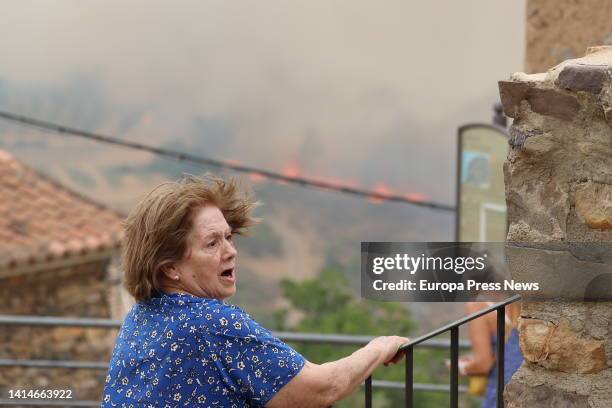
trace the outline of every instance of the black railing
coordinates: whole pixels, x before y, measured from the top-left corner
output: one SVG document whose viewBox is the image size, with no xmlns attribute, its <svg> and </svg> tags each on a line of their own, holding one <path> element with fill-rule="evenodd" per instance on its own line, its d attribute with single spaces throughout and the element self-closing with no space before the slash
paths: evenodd
<svg viewBox="0 0 612 408">
<path fill-rule="evenodd" d="M 521 295 L 516 295 L 501 302 L 492 305 L 468 316 L 448 324 L 436 330 L 412 340 L 399 349 L 405 353 L 405 408 L 413 408 L 414 393 L 413 372 L 413 352 L 414 346 L 424 343 L 432 338 L 448 331 L 451 335 L 450 342 L 450 408 L 458 408 L 458 394 L 460 389 L 458 384 L 459 372 L 458 368 L 459 354 L 459 327 L 470 321 L 494 311 L 497 312 L 497 340 L 496 362 L 497 384 L 496 388 L 497 396 L 497 408 L 504 408 L 503 394 L 504 384 L 504 350 L 505 324 L 505 306 L 520 300 Z M 366 391 L 365 396 L 365 408 L 372 408 L 372 380 L 371 375 L 365 382 Z"/>
<path fill-rule="evenodd" d="M 100 318 L 79 318 L 40 316 L 10 315 L 0 315 L 0 326 L 73 327 L 111 329 L 120 329 L 122 321 Z M 372 336 L 284 332 L 273 332 L 274 335 L 284 341 L 289 342 L 315 344 L 331 344 L 339 346 L 363 346 L 375 337 Z M 23 367 L 45 369 L 91 369 L 104 371 L 108 369 L 108 362 L 90 361 L 44 360 L 10 359 L 0 359 L 0 367 Z M 78 400 L 65 400 L 57 401 L 46 399 L 37 400 L 29 399 L 12 399 L 0 398 L 0 406 L 59 406 L 82 407 L 99 407 L 100 403 L 96 401 Z M 371 377 L 364 383 L 367 401 L 371 401 L 372 387 L 386 389 L 404 389 L 404 383 L 393 381 L 373 381 Z M 431 392 L 449 392 L 450 388 L 446 384 L 411 383 L 413 390 Z M 422 347 L 433 349 L 448 349 L 452 344 L 447 340 L 424 339 L 420 342 Z M 461 340 L 456 346 L 463 349 L 469 349 L 469 343 Z M 457 392 L 466 392 L 466 387 L 459 387 Z"/>
</svg>

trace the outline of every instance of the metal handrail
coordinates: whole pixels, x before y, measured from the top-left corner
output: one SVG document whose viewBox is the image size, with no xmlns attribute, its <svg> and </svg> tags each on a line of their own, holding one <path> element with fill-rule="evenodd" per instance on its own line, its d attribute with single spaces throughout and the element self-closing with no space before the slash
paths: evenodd
<svg viewBox="0 0 612 408">
<path fill-rule="evenodd" d="M 462 325 L 479 317 L 480 317 L 507 305 L 515 302 L 521 299 L 521 295 L 515 295 L 501 302 L 492 305 L 448 324 L 431 332 L 414 339 L 400 347 L 400 350 L 404 350 L 412 346 L 416 345 L 441 334 L 451 329 Z"/>
<path fill-rule="evenodd" d="M 515 295 L 501 302 L 494 304 L 479 311 L 457 320 L 431 332 L 416 338 L 401 346 L 399 350 L 405 353 L 405 407 L 413 408 L 414 385 L 413 380 L 413 350 L 416 345 L 423 344 L 438 335 L 450 331 L 451 335 L 450 344 L 451 363 L 450 370 L 450 408 L 458 408 L 458 395 L 460 388 L 458 383 L 459 337 L 459 327 L 464 324 L 494 311 L 497 311 L 497 330 L 496 371 L 497 379 L 496 391 L 498 408 L 504 408 L 503 396 L 504 382 L 504 353 L 505 321 L 505 306 L 521 299 L 521 295 Z M 372 408 L 372 379 L 370 375 L 365 381 L 366 393 L 365 408 Z"/>
<path fill-rule="evenodd" d="M 47 316 L 11 315 L 0 315 L 0 326 L 28 326 L 51 327 L 72 327 L 110 329 L 119 329 L 123 321 L 103 318 L 82 318 Z M 312 344 L 325 344 L 363 346 L 371 341 L 376 336 L 331 334 L 286 332 L 280 331 L 271 333 L 283 341 Z M 47 360 L 0 359 L 0 367 L 60 368 L 105 370 L 109 367 L 107 362 L 89 361 Z M 64 400 L 60 401 L 48 400 L 20 399 L 0 399 L 0 406 L 59 406 L 86 407 L 99 406 L 99 402 L 80 400 Z M 372 386 L 384 389 L 403 389 L 405 385 L 400 382 L 390 381 L 374 381 L 370 379 L 363 384 L 366 388 L 366 393 L 371 393 Z M 450 392 L 449 387 L 445 384 L 413 383 L 413 390 L 433 392 Z M 451 341 L 430 339 L 422 342 L 421 347 L 433 349 L 447 349 L 451 345 Z M 458 348 L 469 349 L 470 345 L 468 341 L 459 341 Z M 467 392 L 466 386 L 459 386 L 459 392 Z"/>
<path fill-rule="evenodd" d="M 101 318 L 79 318 L 47 316 L 9 315 L 0 315 L 0 326 L 42 326 L 65 327 L 106 328 L 119 329 L 123 323 L 119 320 Z M 377 336 L 331 334 L 307 333 L 278 331 L 274 331 L 273 335 L 284 341 L 293 342 L 320 344 L 323 343 L 341 345 L 365 345 Z M 422 345 L 425 347 L 436 349 L 447 349 L 451 343 L 447 340 L 431 340 Z M 466 341 L 460 341 L 460 347 L 468 349 L 471 345 Z"/>
</svg>

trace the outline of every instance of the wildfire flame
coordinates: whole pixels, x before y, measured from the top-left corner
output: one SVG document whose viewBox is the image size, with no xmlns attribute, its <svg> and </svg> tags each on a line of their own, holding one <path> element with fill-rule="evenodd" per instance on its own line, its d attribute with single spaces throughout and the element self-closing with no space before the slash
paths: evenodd
<svg viewBox="0 0 612 408">
<path fill-rule="evenodd" d="M 290 164 L 285 165 L 281 172 L 282 175 L 288 178 L 295 178 L 299 177 L 299 168 L 297 164 L 293 163 L 288 163 Z M 286 184 L 286 182 L 281 180 L 277 181 L 280 184 Z"/>
<path fill-rule="evenodd" d="M 404 194 L 404 197 L 408 199 L 408 200 L 420 202 L 424 201 L 428 198 L 427 197 L 425 194 L 416 192 L 418 193 L 414 193 Z"/>
<path fill-rule="evenodd" d="M 387 197 L 388 197 L 394 194 L 391 188 L 387 185 L 382 183 L 377 183 L 374 188 L 373 191 L 380 196 Z M 367 200 L 373 203 L 381 203 L 385 201 L 384 198 L 372 196 Z"/>
<path fill-rule="evenodd" d="M 418 192 L 400 194 L 395 192 L 389 185 L 382 183 L 377 183 L 372 190 L 373 194 L 368 197 L 369 202 L 377 204 L 385 202 L 387 198 L 398 195 L 414 202 L 422 202 L 429 198 L 425 194 Z M 306 176 L 305 178 L 313 182 L 324 184 L 324 186 L 317 186 L 323 189 L 331 190 L 343 188 L 350 188 L 359 189 L 359 183 L 355 180 L 348 180 L 332 177 L 318 176 Z M 290 179 L 296 179 L 301 177 L 299 166 L 295 163 L 289 163 L 282 168 L 281 174 Z M 266 180 L 267 176 L 257 171 L 251 171 L 247 176 L 252 183 L 260 183 Z M 223 162 L 229 165 L 240 165 L 240 161 L 233 159 L 228 159 Z M 280 184 L 287 184 L 287 182 L 282 180 L 275 181 Z"/>
<path fill-rule="evenodd" d="M 256 172 L 252 172 L 247 175 L 252 182 L 257 183 L 263 182 L 266 178 L 265 176 L 260 173 Z"/>
</svg>

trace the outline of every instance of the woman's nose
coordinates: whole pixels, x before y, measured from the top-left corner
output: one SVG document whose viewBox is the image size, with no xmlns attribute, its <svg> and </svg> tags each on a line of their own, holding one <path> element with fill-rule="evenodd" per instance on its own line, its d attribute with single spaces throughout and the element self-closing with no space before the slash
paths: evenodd
<svg viewBox="0 0 612 408">
<path fill-rule="evenodd" d="M 237 254 L 237 250 L 233 242 L 228 240 L 225 240 L 225 255 L 227 258 L 231 258 L 236 256 Z"/>
</svg>

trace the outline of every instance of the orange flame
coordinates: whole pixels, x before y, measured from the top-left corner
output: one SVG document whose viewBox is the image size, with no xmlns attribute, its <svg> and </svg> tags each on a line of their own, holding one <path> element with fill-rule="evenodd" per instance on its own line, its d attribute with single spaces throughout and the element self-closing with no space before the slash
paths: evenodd
<svg viewBox="0 0 612 408">
<path fill-rule="evenodd" d="M 289 178 L 295 178 L 299 177 L 299 168 L 297 164 L 293 163 L 290 163 L 285 166 L 281 172 L 282 175 Z M 286 182 L 281 180 L 277 181 L 280 184 L 286 184 Z"/>
<path fill-rule="evenodd" d="M 283 175 L 287 177 L 294 178 L 299 176 L 299 168 L 296 164 L 292 163 L 290 163 L 283 168 L 282 173 Z"/>
<path fill-rule="evenodd" d="M 408 200 L 420 202 L 424 201 L 428 198 L 426 194 L 420 193 L 416 192 L 418 193 L 412 193 L 404 194 L 404 197 L 408 199 Z"/>
<path fill-rule="evenodd" d="M 389 186 L 382 183 L 377 183 L 374 188 L 373 191 L 380 196 L 387 197 L 393 195 L 393 191 L 392 190 Z M 372 196 L 367 200 L 373 203 L 381 203 L 385 201 L 383 198 L 376 197 Z"/>
<path fill-rule="evenodd" d="M 248 174 L 249 179 L 253 182 L 255 183 L 259 183 L 264 181 L 266 177 L 260 173 L 256 172 L 252 172 Z"/>
</svg>

